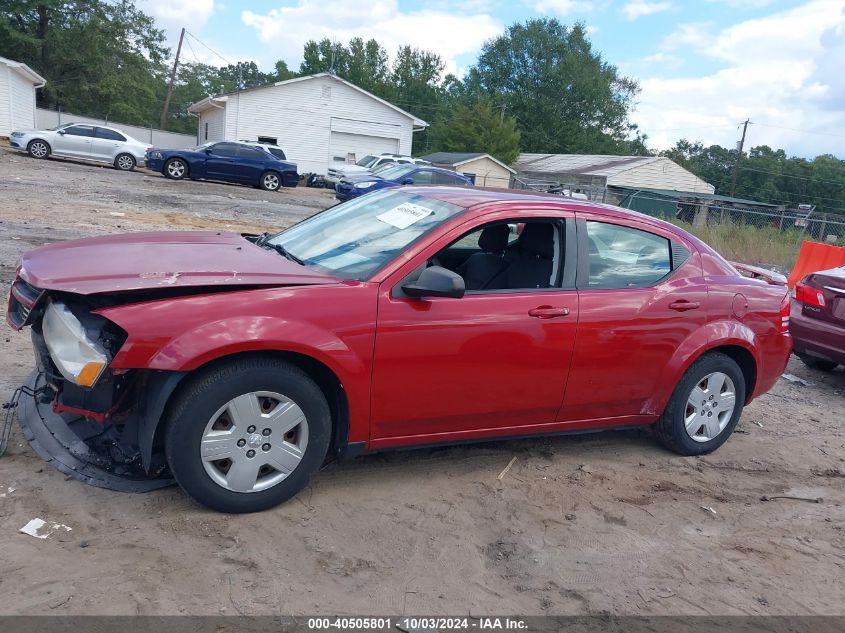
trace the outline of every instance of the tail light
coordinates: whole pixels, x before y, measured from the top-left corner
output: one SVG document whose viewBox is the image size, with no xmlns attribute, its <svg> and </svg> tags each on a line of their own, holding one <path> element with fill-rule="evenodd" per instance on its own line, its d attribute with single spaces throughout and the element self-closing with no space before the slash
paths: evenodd
<svg viewBox="0 0 845 633">
<path fill-rule="evenodd" d="M 816 307 L 824 307 L 826 306 L 824 295 L 822 290 L 814 288 L 803 283 L 801 282 L 796 284 L 795 291 L 795 296 L 796 300 L 804 304 Z"/>
<path fill-rule="evenodd" d="M 780 326 L 779 330 L 781 333 L 785 333 L 789 332 L 790 318 L 790 296 L 787 292 L 783 299 L 780 308 Z"/>
</svg>

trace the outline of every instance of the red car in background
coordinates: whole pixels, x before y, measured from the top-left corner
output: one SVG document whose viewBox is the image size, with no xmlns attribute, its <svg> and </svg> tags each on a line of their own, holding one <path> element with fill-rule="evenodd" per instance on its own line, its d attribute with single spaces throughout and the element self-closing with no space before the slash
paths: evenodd
<svg viewBox="0 0 845 633">
<path fill-rule="evenodd" d="M 23 256 L 11 294 L 7 321 L 16 329 L 31 326 L 38 365 L 19 400 L 18 418 L 34 449 L 63 472 L 99 486 L 142 491 L 177 481 L 199 503 L 226 512 L 252 512 L 276 505 L 300 491 L 324 461 L 381 449 L 650 425 L 660 443 L 685 456 L 709 453 L 728 440 L 746 404 L 771 388 L 782 372 L 790 355 L 789 298 L 783 282 L 748 278 L 694 236 L 660 220 L 612 207 L 539 194 L 447 187 L 407 187 L 372 193 L 326 210 L 277 235 L 252 236 L 210 232 L 132 234 L 84 239 L 41 247 Z"/>
<path fill-rule="evenodd" d="M 831 371 L 841 364 L 845 365 L 845 266 L 809 274 L 796 284 L 791 309 L 791 330 L 794 341 L 794 352 L 809 367 L 826 371 Z"/>
</svg>

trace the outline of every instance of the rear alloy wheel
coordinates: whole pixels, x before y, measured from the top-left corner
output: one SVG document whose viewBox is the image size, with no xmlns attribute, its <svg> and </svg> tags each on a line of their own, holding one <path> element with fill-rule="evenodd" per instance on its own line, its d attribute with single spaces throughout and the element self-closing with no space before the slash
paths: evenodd
<svg viewBox="0 0 845 633">
<path fill-rule="evenodd" d="M 43 159 L 50 155 L 50 147 L 44 140 L 37 139 L 30 142 L 27 147 L 27 150 L 30 156 L 37 159 Z"/>
<path fill-rule="evenodd" d="M 115 168 L 122 171 L 131 171 L 135 168 L 136 164 L 136 160 L 133 156 L 129 154 L 124 153 L 118 155 L 115 160 L 114 163 Z"/>
<path fill-rule="evenodd" d="M 838 365 L 836 362 L 817 358 L 804 354 L 796 354 L 799 359 L 809 368 L 827 372 L 833 371 Z"/>
<path fill-rule="evenodd" d="M 261 175 L 260 185 L 262 189 L 269 191 L 277 191 L 281 186 L 281 179 L 278 173 L 274 172 L 267 172 Z"/>
<path fill-rule="evenodd" d="M 326 457 L 331 433 L 330 412 L 322 391 L 305 373 L 290 364 L 270 358 L 255 357 L 235 360 L 199 375 L 180 393 L 167 422 L 165 449 L 171 472 L 187 494 L 203 505 L 219 511 L 237 513 L 261 511 L 283 502 L 301 490 Z"/>
<path fill-rule="evenodd" d="M 179 158 L 173 158 L 166 163 L 164 169 L 164 175 L 168 178 L 178 180 L 184 179 L 188 172 L 188 167 L 186 162 Z"/>
<path fill-rule="evenodd" d="M 654 425 L 654 434 L 664 446 L 683 455 L 697 455 L 711 452 L 723 444 L 732 433 L 741 415 L 745 399 L 745 381 L 741 370 L 733 359 L 721 353 L 710 353 L 695 361 L 683 376 L 672 395 L 662 416 Z"/>
</svg>

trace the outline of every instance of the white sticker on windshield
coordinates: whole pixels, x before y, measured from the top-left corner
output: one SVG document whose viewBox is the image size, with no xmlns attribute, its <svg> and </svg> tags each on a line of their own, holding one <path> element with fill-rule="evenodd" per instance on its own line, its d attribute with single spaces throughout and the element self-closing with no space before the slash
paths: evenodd
<svg viewBox="0 0 845 633">
<path fill-rule="evenodd" d="M 401 204 L 396 207 L 377 216 L 377 219 L 401 230 L 407 228 L 417 222 L 432 214 L 434 210 L 412 203 L 407 202 Z"/>
</svg>

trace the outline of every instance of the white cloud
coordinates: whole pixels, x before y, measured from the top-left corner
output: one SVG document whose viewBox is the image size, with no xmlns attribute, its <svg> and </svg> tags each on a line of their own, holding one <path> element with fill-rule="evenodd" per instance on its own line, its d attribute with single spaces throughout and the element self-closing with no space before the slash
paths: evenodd
<svg viewBox="0 0 845 633">
<path fill-rule="evenodd" d="M 681 56 L 661 51 L 644 57 L 640 61 L 651 64 L 659 64 L 664 67 L 676 68 L 681 66 L 684 64 L 684 60 Z"/>
<path fill-rule="evenodd" d="M 629 20 L 635 20 L 641 17 L 650 15 L 668 10 L 672 8 L 671 2 L 650 2 L 643 0 L 634 0 L 622 6 L 622 11 Z"/>
<path fill-rule="evenodd" d="M 366 11 L 362 11 L 359 3 L 346 0 L 299 0 L 295 6 L 275 8 L 264 14 L 246 10 L 241 13 L 242 22 L 256 30 L 259 38 L 268 48 L 268 64 L 277 58 L 285 59 L 292 68 L 298 67 L 305 41 L 327 38 L 344 43 L 354 37 L 373 38 L 386 47 L 391 56 L 403 44 L 439 53 L 446 65 L 446 72 L 459 72 L 457 58 L 462 55 L 478 51 L 484 42 L 502 32 L 503 25 L 487 13 L 458 13 L 428 8 L 417 11 L 401 11 L 397 0 L 371 0 Z"/>
<path fill-rule="evenodd" d="M 758 124 L 749 130 L 750 146 L 766 144 L 786 149 L 790 154 L 811 155 L 830 152 L 843 157 L 843 140 L 825 134 L 841 135 L 845 125 L 845 114 L 841 106 L 845 91 L 841 75 L 845 49 L 845 0 L 813 0 L 795 8 L 739 23 L 719 31 L 710 31 L 708 24 L 682 25 L 676 34 L 664 41 L 663 50 L 703 57 L 722 66 L 719 70 L 703 75 L 672 78 L 658 75 L 641 80 L 641 105 L 633 118 L 650 137 L 654 147 L 665 148 L 682 136 L 732 147 L 737 139 L 736 124 L 748 117 Z"/>
<path fill-rule="evenodd" d="M 538 0 L 534 4 L 534 8 L 537 12 L 544 13 L 552 13 L 561 16 L 567 16 L 579 12 L 586 12 L 591 11 L 594 7 L 592 2 L 581 0 Z"/>
<path fill-rule="evenodd" d="M 210 17 L 214 14 L 216 7 L 214 0 L 181 0 L 177 2 L 170 0 L 139 0 L 138 7 L 144 12 L 156 18 L 159 25 L 169 30 L 175 30 L 178 36 L 178 30 L 184 27 L 190 30 L 198 30 L 203 27 Z"/>
</svg>

